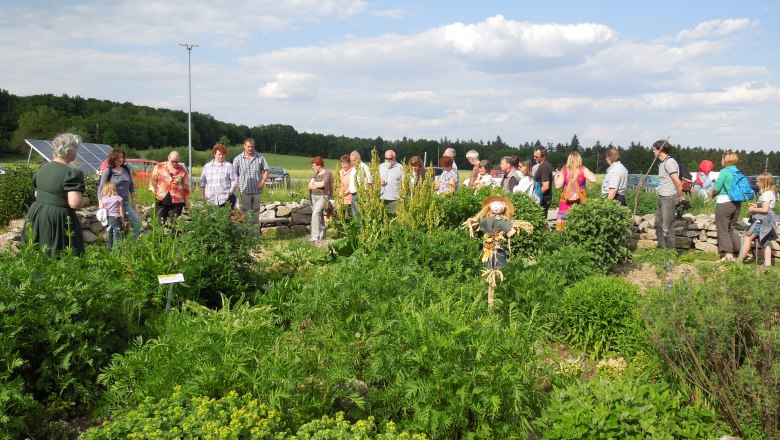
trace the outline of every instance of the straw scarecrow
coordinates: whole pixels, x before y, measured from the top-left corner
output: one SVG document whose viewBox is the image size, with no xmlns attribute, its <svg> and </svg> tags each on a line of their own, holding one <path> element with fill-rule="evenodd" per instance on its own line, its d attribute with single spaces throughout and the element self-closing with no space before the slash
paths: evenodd
<svg viewBox="0 0 780 440">
<path fill-rule="evenodd" d="M 511 251 L 511 238 L 520 231 L 523 230 L 529 233 L 533 231 L 533 226 L 526 221 L 514 220 L 515 209 L 511 201 L 501 196 L 496 195 L 488 197 L 482 201 L 482 210 L 474 217 L 469 218 L 464 222 L 463 227 L 468 229 L 471 237 L 475 239 L 475 233 L 482 232 L 483 245 L 481 259 L 487 265 L 482 274 L 488 284 L 488 304 L 491 309 L 494 301 L 494 290 L 497 278 L 503 282 L 503 274 L 500 270 L 507 265 L 507 251 Z"/>
</svg>

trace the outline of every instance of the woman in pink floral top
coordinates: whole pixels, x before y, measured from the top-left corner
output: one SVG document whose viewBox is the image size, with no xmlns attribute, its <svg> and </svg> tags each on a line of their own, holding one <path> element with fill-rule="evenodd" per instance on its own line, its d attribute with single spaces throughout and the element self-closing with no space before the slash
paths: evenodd
<svg viewBox="0 0 780 440">
<path fill-rule="evenodd" d="M 188 204 L 190 191 L 189 182 L 189 178 L 186 170 L 179 162 L 179 152 L 173 151 L 168 156 L 168 160 L 157 165 L 151 175 L 149 188 L 155 195 L 157 200 L 155 206 L 158 220 L 161 224 L 165 222 L 169 216 L 176 217 L 181 215 L 184 206 Z"/>
</svg>

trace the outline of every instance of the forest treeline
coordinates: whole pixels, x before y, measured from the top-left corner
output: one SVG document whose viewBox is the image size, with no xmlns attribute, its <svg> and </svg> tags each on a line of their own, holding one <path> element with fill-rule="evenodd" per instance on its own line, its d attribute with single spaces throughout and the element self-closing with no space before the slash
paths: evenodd
<svg viewBox="0 0 780 440">
<path fill-rule="evenodd" d="M 163 149 L 188 145 L 187 113 L 180 110 L 162 109 L 76 96 L 46 94 L 29 96 L 16 96 L 0 88 L 0 155 L 26 153 L 30 150 L 23 139 L 51 139 L 55 134 L 66 131 L 79 134 L 87 142 L 101 143 L 124 148 L 132 153 L 140 150 Z M 219 121 L 207 114 L 192 112 L 192 145 L 195 150 L 208 150 L 217 142 L 235 145 L 250 137 L 255 138 L 259 151 L 304 156 L 319 156 L 334 159 L 355 149 L 367 157 L 374 146 L 379 151 L 393 148 L 400 159 L 415 155 L 426 156 L 431 163 L 449 146 L 457 150 L 457 163 L 460 168 L 467 167 L 465 152 L 474 149 L 496 166 L 503 155 L 515 155 L 531 160 L 533 149 L 539 146 L 548 147 L 550 162 L 555 166 L 564 165 L 569 151 L 580 151 L 585 165 L 597 172 L 605 172 L 604 152 L 609 146 L 598 142 L 590 147 L 581 145 L 576 134 L 566 143 L 542 143 L 538 140 L 510 146 L 498 136 L 493 140 L 412 139 L 388 140 L 378 137 L 372 139 L 302 132 L 287 124 L 259 124 L 252 127 Z M 625 145 L 618 145 L 624 165 L 633 173 L 644 173 L 654 159 L 649 147 L 656 139 L 646 139 Z M 780 154 L 776 151 L 740 151 L 740 169 L 747 174 L 757 174 L 767 169 L 774 174 L 780 174 Z M 674 145 L 671 153 L 694 172 L 702 159 L 712 160 L 718 170 L 723 148 Z"/>
</svg>

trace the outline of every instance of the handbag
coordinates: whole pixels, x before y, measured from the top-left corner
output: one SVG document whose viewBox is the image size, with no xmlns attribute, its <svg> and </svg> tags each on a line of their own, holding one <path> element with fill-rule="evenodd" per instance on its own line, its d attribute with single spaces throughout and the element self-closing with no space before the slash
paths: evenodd
<svg viewBox="0 0 780 440">
<path fill-rule="evenodd" d="M 578 181 L 580 176 L 573 182 L 572 183 L 572 179 L 567 177 L 567 171 L 568 170 L 564 169 L 564 178 L 567 182 L 565 186 L 564 190 L 561 194 L 561 201 L 567 203 L 567 204 L 580 203 L 584 202 L 587 198 L 587 194 L 585 190 L 581 187 Z"/>
</svg>

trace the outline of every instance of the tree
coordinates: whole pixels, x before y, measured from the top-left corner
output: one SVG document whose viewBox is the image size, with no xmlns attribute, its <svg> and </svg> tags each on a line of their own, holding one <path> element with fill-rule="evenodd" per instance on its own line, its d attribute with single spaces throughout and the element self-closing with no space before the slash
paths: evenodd
<svg viewBox="0 0 780 440">
<path fill-rule="evenodd" d="M 29 146 L 25 143 L 25 139 L 52 139 L 55 135 L 64 131 L 67 127 L 67 120 L 60 115 L 56 110 L 46 106 L 40 106 L 35 110 L 24 113 L 19 119 L 18 127 L 14 132 L 11 144 L 11 150 L 21 153 L 28 151 Z"/>
<path fill-rule="evenodd" d="M 574 134 L 569 146 L 569 151 L 572 152 L 577 151 L 575 152 L 580 152 L 581 148 L 578 138 L 576 134 Z"/>
</svg>

